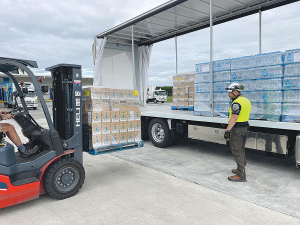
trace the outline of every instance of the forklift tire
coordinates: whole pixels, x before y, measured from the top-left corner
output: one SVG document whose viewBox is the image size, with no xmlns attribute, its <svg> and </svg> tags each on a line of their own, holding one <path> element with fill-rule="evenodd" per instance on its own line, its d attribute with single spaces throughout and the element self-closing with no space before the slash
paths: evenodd
<svg viewBox="0 0 300 225">
<path fill-rule="evenodd" d="M 160 102 L 163 103 L 164 103 L 164 101 Z"/>
<path fill-rule="evenodd" d="M 155 98 L 154 101 L 155 104 L 158 102 Z"/>
<path fill-rule="evenodd" d="M 152 142 L 154 146 L 161 148 L 164 148 L 170 146 L 173 142 L 167 121 L 168 120 L 157 118 L 153 118 L 149 124 L 148 132 L 150 141 Z"/>
<path fill-rule="evenodd" d="M 81 163 L 71 158 L 65 158 L 63 159 L 59 159 L 49 166 L 45 174 L 43 179 L 44 187 L 48 195 L 54 198 L 59 200 L 71 197 L 75 195 L 81 188 L 84 182 L 85 176 L 85 171 Z"/>
<path fill-rule="evenodd" d="M 34 110 L 38 109 L 36 108 L 38 107 L 33 107 Z"/>
</svg>

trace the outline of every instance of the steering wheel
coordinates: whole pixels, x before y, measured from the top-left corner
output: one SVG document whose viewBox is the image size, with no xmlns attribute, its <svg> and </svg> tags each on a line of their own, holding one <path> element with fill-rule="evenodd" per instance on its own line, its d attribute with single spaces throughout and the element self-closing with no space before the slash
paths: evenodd
<svg viewBox="0 0 300 225">
<path fill-rule="evenodd" d="M 19 110 L 20 113 L 21 109 L 21 108 L 17 106 L 15 106 L 14 109 L 13 109 L 7 113 L 9 114 L 16 115 Z"/>
</svg>

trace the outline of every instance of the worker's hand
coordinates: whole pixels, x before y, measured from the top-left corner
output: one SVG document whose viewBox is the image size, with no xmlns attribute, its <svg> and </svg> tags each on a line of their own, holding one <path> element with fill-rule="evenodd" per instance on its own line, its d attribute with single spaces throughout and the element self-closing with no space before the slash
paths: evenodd
<svg viewBox="0 0 300 225">
<path fill-rule="evenodd" d="M 10 114 L 4 114 L 6 115 L 2 116 L 2 120 L 7 120 L 13 118 L 15 118 Z"/>
<path fill-rule="evenodd" d="M 226 130 L 224 134 L 224 139 L 225 137 L 226 141 L 229 141 L 230 139 L 230 131 Z"/>
<path fill-rule="evenodd" d="M 1 111 L 0 114 L 3 115 L 7 114 L 9 112 L 5 111 Z"/>
</svg>

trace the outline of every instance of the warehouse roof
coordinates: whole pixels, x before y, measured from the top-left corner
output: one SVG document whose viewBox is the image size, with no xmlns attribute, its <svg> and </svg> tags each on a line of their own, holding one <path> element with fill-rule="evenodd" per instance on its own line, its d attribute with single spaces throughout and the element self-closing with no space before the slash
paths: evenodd
<svg viewBox="0 0 300 225">
<path fill-rule="evenodd" d="M 168 39 L 188 33 L 206 28 L 210 26 L 210 0 L 172 0 L 136 17 L 113 28 L 97 35 L 97 38 L 107 37 L 110 42 L 129 44 L 131 45 L 131 28 L 134 24 L 134 40 L 136 45 L 148 45 Z M 267 10 L 295 2 L 300 0 L 213 0 L 213 20 L 215 25 L 253 14 L 258 12 Z"/>
</svg>

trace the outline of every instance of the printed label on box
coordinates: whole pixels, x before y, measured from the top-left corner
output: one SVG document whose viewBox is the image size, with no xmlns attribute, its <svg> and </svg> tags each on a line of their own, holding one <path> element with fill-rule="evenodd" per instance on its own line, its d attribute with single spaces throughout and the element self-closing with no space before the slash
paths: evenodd
<svg viewBox="0 0 300 225">
<path fill-rule="evenodd" d="M 112 110 L 115 111 L 119 111 L 119 107 L 112 107 Z"/>
<path fill-rule="evenodd" d="M 100 118 L 96 118 L 92 120 L 92 123 L 100 123 L 101 122 Z"/>
<path fill-rule="evenodd" d="M 89 90 L 85 90 L 85 96 L 89 96 Z"/>
<path fill-rule="evenodd" d="M 119 144 L 119 141 L 118 140 L 114 140 L 113 139 L 112 144 Z"/>
<path fill-rule="evenodd" d="M 103 130 L 103 134 L 110 134 L 110 130 Z"/>
<path fill-rule="evenodd" d="M 101 134 L 101 130 L 95 130 L 97 131 L 93 131 L 93 135 L 96 135 Z"/>
<path fill-rule="evenodd" d="M 110 145 L 110 141 L 105 141 L 104 143 L 103 141 L 103 146 L 109 146 Z"/>
<path fill-rule="evenodd" d="M 126 143 L 128 141 L 126 139 L 122 139 L 121 138 L 120 143 Z"/>
</svg>

